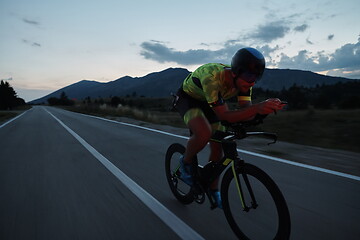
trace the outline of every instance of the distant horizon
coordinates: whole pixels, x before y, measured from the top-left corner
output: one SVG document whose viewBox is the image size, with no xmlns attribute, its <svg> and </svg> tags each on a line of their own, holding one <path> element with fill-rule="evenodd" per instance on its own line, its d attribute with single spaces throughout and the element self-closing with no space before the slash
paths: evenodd
<svg viewBox="0 0 360 240">
<path fill-rule="evenodd" d="M 12 86 L 17 93 L 19 97 L 24 99 L 26 103 L 39 99 L 59 90 L 66 87 L 79 82 L 84 81 L 92 81 L 100 83 L 106 83 L 110 82 L 126 77 L 137 78 L 141 78 L 153 73 L 157 73 L 162 72 L 169 69 L 184 69 L 189 71 L 190 72 L 187 68 L 181 67 L 170 67 L 163 70 L 148 73 L 142 76 L 135 76 L 125 75 L 121 77 L 111 80 L 105 81 L 101 81 L 94 79 L 83 79 L 72 83 L 57 89 L 23 89 Z M 353 80 L 360 80 L 360 79 L 343 77 L 327 75 L 320 73 L 307 70 L 295 69 L 272 68 L 267 68 L 265 69 L 276 70 L 290 70 L 299 71 L 310 72 L 325 76 L 327 77 L 342 78 Z M 26 97 L 22 97 L 22 95 L 25 95 Z M 10 83 L 11 85 L 11 81 L 7 81 Z M 39 97 L 34 97 L 34 96 L 38 96 Z"/>
<path fill-rule="evenodd" d="M 1 80 L 6 81 L 12 86 L 18 95 L 18 97 L 23 98 L 26 102 L 30 102 L 43 97 L 69 85 L 74 84 L 81 81 L 93 81 L 101 83 L 106 83 L 117 80 L 124 77 L 139 78 L 144 77 L 150 74 L 164 71 L 168 69 L 177 69 L 177 68 L 189 70 L 187 68 L 183 67 L 168 67 L 168 68 L 161 70 L 153 72 L 146 73 L 145 75 L 141 76 L 137 76 L 125 75 L 121 77 L 113 79 L 114 80 L 108 80 L 86 79 L 82 79 L 64 86 L 56 90 L 54 89 L 40 89 L 24 88 L 20 88 L 12 85 L 12 80 L 5 79 L 1 79 Z M 295 70 L 307 72 L 312 72 L 321 75 L 329 77 L 336 77 L 349 79 L 354 80 L 360 80 L 360 78 L 347 77 L 332 75 L 321 72 L 316 72 L 308 70 L 295 69 L 289 68 L 267 68 L 265 69 L 276 70 Z M 21 97 L 24 96 L 26 97 Z"/>
<path fill-rule="evenodd" d="M 40 97 L 35 98 L 31 100 L 27 101 L 24 99 L 26 103 L 30 102 L 35 101 L 53 93 L 54 93 L 62 89 L 81 82 L 85 81 L 90 82 L 94 82 L 102 84 L 105 84 L 119 80 L 120 80 L 127 77 L 135 79 L 136 78 L 143 78 L 149 75 L 156 73 L 160 73 L 166 71 L 170 69 L 181 69 L 186 70 L 190 72 L 188 69 L 181 67 L 170 67 L 163 70 L 148 73 L 143 76 L 138 77 L 134 77 L 127 75 L 111 80 L 105 82 L 99 81 L 92 79 L 83 79 L 65 86 L 55 90 L 43 90 L 47 92 L 46 93 L 46 94 Z M 267 68 L 265 69 L 272 70 L 285 70 L 305 72 L 309 72 L 327 77 L 334 78 L 348 79 L 350 81 L 359 81 L 360 79 L 355 79 L 343 77 L 325 75 L 323 74 L 310 71 L 306 70 L 294 69 L 290 69 L 272 68 Z M 258 86 L 254 86 L 255 88 Z M 43 91 L 42 90 L 38 90 L 41 91 Z"/>
</svg>

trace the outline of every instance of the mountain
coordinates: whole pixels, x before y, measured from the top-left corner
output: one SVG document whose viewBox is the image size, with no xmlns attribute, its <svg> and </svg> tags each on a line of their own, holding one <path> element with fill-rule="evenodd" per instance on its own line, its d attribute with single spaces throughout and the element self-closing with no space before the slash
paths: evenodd
<svg viewBox="0 0 360 240">
<path fill-rule="evenodd" d="M 340 82 L 353 81 L 357 80 L 347 78 L 327 76 L 319 74 L 309 71 L 296 70 L 284 69 L 266 69 L 263 77 L 255 86 L 260 88 L 272 90 L 276 90 L 278 91 L 283 89 L 283 88 L 287 89 L 294 85 L 307 87 L 309 88 L 316 87 L 316 85 L 332 85 Z"/>
<path fill-rule="evenodd" d="M 176 92 L 185 78 L 189 74 L 188 70 L 180 68 L 170 68 L 160 72 L 151 73 L 143 77 L 137 77 L 135 78 L 127 76 L 106 83 L 102 83 L 94 81 L 84 80 L 60 89 L 50 94 L 38 99 L 31 101 L 30 104 L 37 104 L 46 103 L 47 99 L 54 97 L 59 98 L 62 92 L 65 92 L 69 99 L 83 99 L 87 97 L 93 98 L 131 95 L 135 92 L 137 96 L 156 97 L 168 97 L 172 92 Z"/>
<path fill-rule="evenodd" d="M 30 102 L 32 104 L 46 103 L 47 99 L 54 97 L 59 98 L 62 92 L 65 92 L 70 99 L 83 99 L 87 97 L 93 98 L 132 95 L 135 92 L 137 96 L 156 97 L 165 97 L 170 96 L 170 93 L 175 92 L 189 73 L 188 70 L 181 68 L 170 68 L 159 72 L 151 73 L 143 77 L 137 77 L 135 78 L 128 76 L 123 77 L 106 83 L 102 83 L 94 81 L 84 80 L 60 89 L 48 95 Z M 356 80 L 338 77 L 334 77 L 326 76 L 307 71 L 284 69 L 266 69 L 264 73 L 263 79 L 256 84 L 256 87 L 260 87 L 264 89 L 275 90 L 287 89 L 295 84 L 298 86 L 310 87 L 314 87 L 317 85 L 332 85 L 339 82 L 356 81 Z"/>
</svg>

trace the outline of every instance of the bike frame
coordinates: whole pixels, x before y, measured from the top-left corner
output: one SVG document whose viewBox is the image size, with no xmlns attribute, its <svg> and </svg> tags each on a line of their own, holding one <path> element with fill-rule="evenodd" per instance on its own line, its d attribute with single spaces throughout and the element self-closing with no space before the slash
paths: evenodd
<svg viewBox="0 0 360 240">
<path fill-rule="evenodd" d="M 200 186 L 195 185 L 194 192 L 201 196 L 196 199 L 198 203 L 204 203 L 204 197 L 202 193 L 205 193 L 210 201 L 211 209 L 216 208 L 216 204 L 210 196 L 209 191 L 210 184 L 221 175 L 224 170 L 231 164 L 232 171 L 234 175 L 234 179 L 236 180 L 236 186 L 243 210 L 247 212 L 252 208 L 254 209 L 258 206 L 249 181 L 247 176 L 244 172 L 242 174 L 244 181 L 251 198 L 251 205 L 250 207 L 246 205 L 243 190 L 241 186 L 237 170 L 242 168 L 245 164 L 244 160 L 239 158 L 237 150 L 237 144 L 235 140 L 245 138 L 251 136 L 263 136 L 272 138 L 274 141 L 267 144 L 272 144 L 276 142 L 277 138 L 276 134 L 265 132 L 245 132 L 242 127 L 240 130 L 232 132 L 231 131 L 225 132 L 217 131 L 209 141 L 220 143 L 223 149 L 224 155 L 220 161 L 216 162 L 210 162 L 203 166 L 199 165 L 196 157 L 193 163 L 196 170 L 193 177 Z"/>
<path fill-rule="evenodd" d="M 221 145 L 224 156 L 218 162 L 210 162 L 202 166 L 198 164 L 197 154 L 192 161 L 193 167 L 193 183 L 190 190 L 188 184 L 178 186 L 179 181 L 184 182 L 181 177 L 180 164 L 177 158 L 183 155 L 186 151 L 185 146 L 179 143 L 174 143 L 170 145 L 166 153 L 165 162 L 166 174 L 167 180 L 174 195 L 182 204 L 189 204 L 194 201 L 200 204 L 205 203 L 206 195 L 209 200 L 211 209 L 218 207 L 210 189 L 212 183 L 224 173 L 221 180 L 221 191 L 222 203 L 225 216 L 232 230 L 239 239 L 248 239 L 248 233 L 243 231 L 242 220 L 248 214 L 240 214 L 239 208 L 246 212 L 256 209 L 259 209 L 257 201 L 266 203 L 268 198 L 274 204 L 270 208 L 276 208 L 273 214 L 277 213 L 277 223 L 272 224 L 275 231 L 270 231 L 271 236 L 273 232 L 276 236 L 271 239 L 289 239 L 291 230 L 291 224 L 289 210 L 285 199 L 279 188 L 269 175 L 253 164 L 247 163 L 238 156 L 236 140 L 259 135 L 273 139 L 270 144 L 277 142 L 277 134 L 264 132 L 245 132 L 246 127 L 254 126 L 262 122 L 266 115 L 256 115 L 252 120 L 238 123 L 230 123 L 222 122 L 223 126 L 227 127 L 226 132 L 218 132 L 212 136 L 211 142 L 215 142 Z M 257 185 L 261 188 L 260 194 L 255 199 L 255 194 L 258 190 Z M 238 195 L 240 200 L 235 196 L 232 194 Z M 259 200 L 265 197 L 264 201 Z M 260 225 L 265 224 L 261 221 Z"/>
</svg>

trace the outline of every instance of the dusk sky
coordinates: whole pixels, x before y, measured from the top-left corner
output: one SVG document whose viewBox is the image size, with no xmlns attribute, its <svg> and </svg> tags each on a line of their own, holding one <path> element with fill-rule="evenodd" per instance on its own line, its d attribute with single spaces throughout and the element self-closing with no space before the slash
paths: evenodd
<svg viewBox="0 0 360 240">
<path fill-rule="evenodd" d="M 325 0 L 253 0 L 249 1 L 233 0 L 229 1 L 197 0 L 155 0 L 151 1 L 139 0 L 126 1 L 118 0 L 60 0 L 0 0 L 0 79 L 8 81 L 14 88 L 20 97 L 28 101 L 42 97 L 51 92 L 84 79 L 106 82 L 125 76 L 140 77 L 172 67 L 181 67 L 192 71 L 202 64 L 210 62 L 230 63 L 232 55 L 241 47 L 250 46 L 258 49 L 265 55 L 268 68 L 284 68 L 306 70 L 328 75 L 360 79 L 360 0 L 333 1 Z"/>
</svg>

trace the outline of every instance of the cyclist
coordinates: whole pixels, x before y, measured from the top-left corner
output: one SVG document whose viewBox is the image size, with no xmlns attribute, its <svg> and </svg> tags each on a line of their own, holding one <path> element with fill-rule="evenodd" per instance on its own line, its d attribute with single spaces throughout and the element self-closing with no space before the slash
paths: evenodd
<svg viewBox="0 0 360 240">
<path fill-rule="evenodd" d="M 251 92 L 255 82 L 261 79 L 265 68 L 265 61 L 264 56 L 257 50 L 249 47 L 238 50 L 233 57 L 230 65 L 211 63 L 203 65 L 198 68 L 187 76 L 177 94 L 178 98 L 176 104 L 176 108 L 183 118 L 191 133 L 191 135 L 187 143 L 185 154 L 180 159 L 181 168 L 180 169 L 182 179 L 189 185 L 193 185 L 192 174 L 192 159 L 198 153 L 207 145 L 213 132 L 217 130 L 225 130 L 220 121 L 236 122 L 250 120 L 257 114 L 269 114 L 284 107 L 280 100 L 275 98 L 269 99 L 257 104 L 251 104 Z M 223 153 L 220 143 L 210 142 L 210 154 L 209 161 L 219 161 L 222 157 Z M 211 194 L 220 209 L 222 208 L 221 199 L 218 187 L 218 180 L 216 180 L 210 186 Z M 237 96 L 239 105 L 239 109 L 235 110 L 230 110 L 224 100 L 231 98 Z"/>
</svg>

